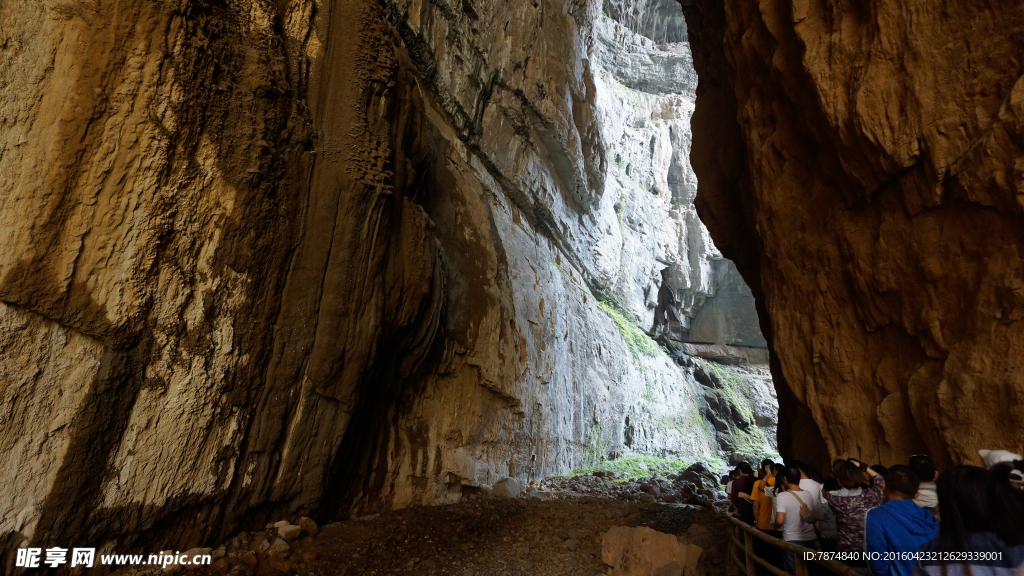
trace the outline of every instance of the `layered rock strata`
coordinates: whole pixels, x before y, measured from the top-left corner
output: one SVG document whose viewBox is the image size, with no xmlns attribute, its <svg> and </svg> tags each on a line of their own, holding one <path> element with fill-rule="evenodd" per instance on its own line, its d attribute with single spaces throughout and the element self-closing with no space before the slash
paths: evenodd
<svg viewBox="0 0 1024 576">
<path fill-rule="evenodd" d="M 850 456 L 892 464 L 916 453 L 929 452 L 942 467 L 959 462 L 979 463 L 978 448 L 1023 449 L 1024 439 L 1015 423 L 1024 420 L 1024 376 L 1015 364 L 1024 343 L 1020 286 L 1024 285 L 1020 199 L 1024 183 L 1024 7 L 1018 2 L 965 1 L 947 5 L 883 0 L 801 2 L 684 0 L 696 68 L 699 74 L 691 159 L 700 185 L 696 203 L 721 252 L 734 261 L 758 298 L 775 363 L 773 371 L 780 401 L 779 438 L 783 453 L 824 463 L 831 457 Z"/>
</svg>

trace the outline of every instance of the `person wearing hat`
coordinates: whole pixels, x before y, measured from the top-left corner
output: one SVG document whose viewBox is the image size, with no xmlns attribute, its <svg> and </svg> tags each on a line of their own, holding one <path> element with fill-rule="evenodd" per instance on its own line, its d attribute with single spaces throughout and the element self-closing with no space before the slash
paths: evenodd
<svg viewBox="0 0 1024 576">
<path fill-rule="evenodd" d="M 1010 485 L 1017 490 L 1024 490 L 1024 460 L 1020 455 L 1004 450 L 989 450 L 981 449 L 979 453 L 988 469 L 992 470 L 997 466 L 1005 463 L 1010 465 L 1009 478 Z"/>
</svg>

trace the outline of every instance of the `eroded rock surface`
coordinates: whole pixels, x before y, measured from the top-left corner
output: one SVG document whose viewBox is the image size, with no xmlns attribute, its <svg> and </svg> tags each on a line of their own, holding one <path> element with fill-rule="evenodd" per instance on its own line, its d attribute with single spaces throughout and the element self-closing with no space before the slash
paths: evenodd
<svg viewBox="0 0 1024 576">
<path fill-rule="evenodd" d="M 762 2 L 699 0 L 684 2 L 699 80 L 691 160 L 700 183 L 697 204 L 722 253 L 734 260 L 768 314 L 780 405 L 780 446 L 784 453 L 824 462 L 830 457 L 857 456 L 869 461 L 903 462 L 909 454 L 928 452 L 943 466 L 957 462 L 979 463 L 978 448 L 1024 449 L 1017 423 L 1024 418 L 1024 374 L 1015 366 L 1023 345 L 1021 198 L 1024 180 L 1024 7 L 1018 2 L 963 1 L 940 8 L 934 4 L 880 0 L 865 2 Z"/>
<path fill-rule="evenodd" d="M 680 20 L 604 16 L 598 3 L 372 0 L 44 2 L 13 0 L 0 6 L 0 324 L 0 477 L 17 488 L 0 494 L 0 538 L 4 551 L 23 545 L 91 545 L 110 550 L 187 549 L 272 520 L 311 513 L 320 521 L 414 504 L 459 500 L 508 475 L 526 482 L 608 455 L 646 453 L 689 458 L 717 453 L 719 442 L 692 362 L 684 371 L 644 333 L 677 335 L 717 287 L 713 264 L 720 260 L 691 203 L 696 183 L 687 163 L 693 75 Z M 621 8 L 667 10 L 666 2 L 618 3 Z"/>
</svg>

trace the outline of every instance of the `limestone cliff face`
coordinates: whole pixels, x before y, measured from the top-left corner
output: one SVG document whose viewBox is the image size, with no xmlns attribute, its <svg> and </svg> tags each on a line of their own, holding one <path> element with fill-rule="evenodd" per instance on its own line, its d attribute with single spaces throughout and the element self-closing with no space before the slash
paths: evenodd
<svg viewBox="0 0 1024 576">
<path fill-rule="evenodd" d="M 14 0 L 0 6 L 0 313 L 0 479 L 17 488 L 0 494 L 1 548 L 74 542 L 113 550 L 185 548 L 288 514 L 311 513 L 323 519 L 405 505 L 450 501 L 508 474 L 526 480 L 580 466 L 590 454 L 651 453 L 691 458 L 718 452 L 722 423 L 771 430 L 750 408 L 709 423 L 708 391 L 692 361 L 682 369 L 643 333 L 682 329 L 716 287 L 715 262 L 721 261 L 691 205 L 695 181 L 686 161 L 693 75 L 679 22 L 642 37 L 651 19 L 621 26 L 592 2 L 226 0 L 47 2 Z"/>
<path fill-rule="evenodd" d="M 699 181 L 698 208 L 724 255 L 735 260 L 771 322 L 764 332 L 774 350 L 775 381 L 780 393 L 780 448 L 803 458 L 854 456 L 891 463 L 918 452 L 930 452 L 940 464 L 978 461 L 977 449 L 996 446 L 1021 451 L 1024 441 L 1015 423 L 1024 419 L 1024 376 L 1016 365 L 1024 342 L 1020 288 L 1024 283 L 1020 200 L 1024 187 L 1024 9 L 1019 2 L 961 2 L 943 5 L 883 0 L 855 3 L 835 1 L 760 2 L 699 0 L 684 2 L 700 82 L 693 122 L 693 164 Z"/>
</svg>

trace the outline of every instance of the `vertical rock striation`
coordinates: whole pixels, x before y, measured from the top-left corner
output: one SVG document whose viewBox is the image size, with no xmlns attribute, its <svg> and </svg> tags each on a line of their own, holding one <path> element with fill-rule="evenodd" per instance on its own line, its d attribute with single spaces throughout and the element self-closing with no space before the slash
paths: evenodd
<svg viewBox="0 0 1024 576">
<path fill-rule="evenodd" d="M 689 458 L 717 453 L 721 422 L 709 423 L 708 395 L 692 361 L 683 371 L 645 332 L 679 334 L 716 287 L 718 256 L 691 203 L 696 182 L 686 160 L 694 77 L 681 20 L 603 16 L 597 2 L 389 0 L 12 1 L 0 8 L 0 284 L 0 475 L 13 489 L 0 494 L 0 543 L 5 551 L 24 545 L 94 545 L 104 550 L 186 548 L 286 514 L 313 513 L 324 519 L 413 504 L 450 501 L 508 474 L 525 480 L 571 469 L 596 456 L 648 453 Z M 774 426 L 747 408 L 738 417 L 745 428 Z M 665 11 L 668 3 L 617 2 L 619 8 Z"/>
<path fill-rule="evenodd" d="M 1019 2 L 960 2 L 943 6 L 882 0 L 859 3 L 832 1 L 759 2 L 684 0 L 700 85 L 693 122 L 693 166 L 699 179 L 698 208 L 723 253 L 734 261 L 758 297 L 775 359 L 774 374 L 780 402 L 779 437 L 782 452 L 808 458 L 854 456 L 891 463 L 925 451 L 941 464 L 978 461 L 978 448 L 1024 449 L 1016 425 L 1024 416 L 1024 378 L 1014 364 L 1024 343 L 1019 288 L 1024 280 L 1020 204 L 1024 159 L 1024 9 Z"/>
</svg>

